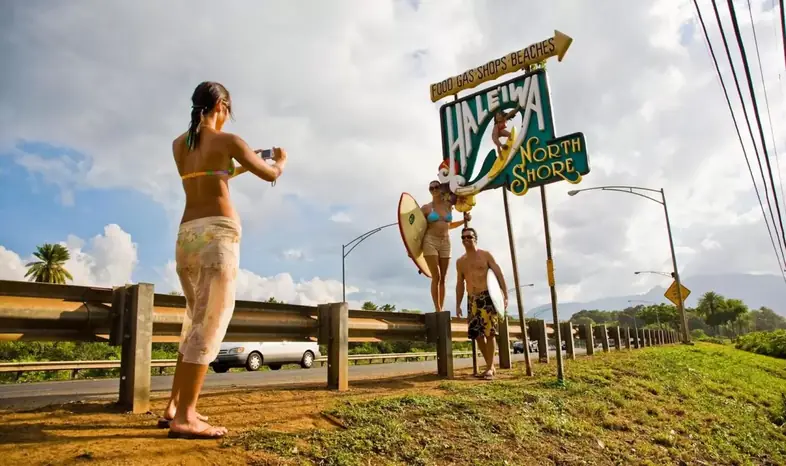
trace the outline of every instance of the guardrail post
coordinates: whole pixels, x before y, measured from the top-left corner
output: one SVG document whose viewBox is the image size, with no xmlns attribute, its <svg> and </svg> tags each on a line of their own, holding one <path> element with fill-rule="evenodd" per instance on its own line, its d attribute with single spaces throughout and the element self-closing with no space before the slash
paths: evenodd
<svg viewBox="0 0 786 466">
<path fill-rule="evenodd" d="M 601 343 L 603 351 L 604 352 L 609 352 L 609 348 L 608 329 L 606 324 L 601 324 L 598 328 L 601 334 Z"/>
<path fill-rule="evenodd" d="M 594 355 L 594 339 L 593 328 L 591 324 L 580 324 L 581 336 L 585 343 L 586 351 L 587 355 Z"/>
<path fill-rule="evenodd" d="M 565 340 L 567 357 L 572 360 L 575 360 L 574 330 L 572 322 L 569 321 L 559 324 L 562 325 L 561 330 L 561 337 Z M 561 352 L 561 343 L 559 349 Z"/>
<path fill-rule="evenodd" d="M 625 341 L 625 348 L 629 350 L 631 347 L 631 334 L 630 329 L 631 328 L 627 327 L 624 329 Z"/>
<path fill-rule="evenodd" d="M 327 344 L 328 369 L 327 384 L 328 389 L 335 389 L 339 391 L 348 391 L 348 303 L 332 303 L 318 307 L 320 323 L 319 324 L 321 340 Z"/>
<path fill-rule="evenodd" d="M 548 341 L 547 326 L 545 320 L 538 320 L 536 324 L 538 331 L 538 339 L 539 361 L 541 363 L 548 364 L 550 359 L 549 360 Z"/>
<path fill-rule="evenodd" d="M 615 326 L 613 329 L 613 335 L 615 342 L 614 346 L 617 351 L 621 350 L 621 332 L 619 326 Z"/>
<path fill-rule="evenodd" d="M 128 292 L 128 286 L 114 287 L 112 293 L 112 302 L 111 307 L 112 311 L 110 329 L 109 346 L 121 346 L 123 343 L 124 328 L 126 308 L 126 303 Z"/>
<path fill-rule="evenodd" d="M 506 314 L 500 321 L 499 326 L 498 344 L 499 356 L 499 367 L 502 369 L 509 369 L 512 367 L 511 356 L 511 352 L 509 330 L 509 319 Z"/>
<path fill-rule="evenodd" d="M 647 329 L 646 333 L 647 341 L 648 346 L 654 346 L 653 337 L 653 333 L 652 329 Z"/>
<path fill-rule="evenodd" d="M 141 283 L 129 287 L 126 301 L 128 305 L 123 313 L 124 321 L 122 326 L 123 336 L 121 355 L 119 398 L 118 404 L 131 411 L 135 414 L 148 412 L 150 407 L 151 369 L 154 290 L 154 285 L 146 283 Z"/>
<path fill-rule="evenodd" d="M 648 342 L 646 338 L 647 331 L 644 329 L 640 329 L 640 336 L 642 344 L 642 347 L 645 348 L 648 346 Z"/>
<path fill-rule="evenodd" d="M 437 360 L 438 376 L 450 379 L 454 379 L 451 321 L 450 313 L 446 311 L 440 312 L 425 313 L 426 332 L 426 339 L 428 343 L 435 343 L 437 348 Z"/>
</svg>

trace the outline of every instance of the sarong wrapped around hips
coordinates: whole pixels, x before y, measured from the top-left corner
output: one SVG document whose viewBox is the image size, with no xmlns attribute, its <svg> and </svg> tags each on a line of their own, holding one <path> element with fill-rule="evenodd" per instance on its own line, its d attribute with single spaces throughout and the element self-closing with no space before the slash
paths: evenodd
<svg viewBox="0 0 786 466">
<path fill-rule="evenodd" d="M 239 266 L 239 249 L 242 230 L 240 225 L 233 219 L 222 216 L 212 216 L 189 221 L 180 225 L 176 245 L 176 268 L 186 301 L 186 311 L 182 327 L 179 349 L 184 362 L 203 365 L 207 365 L 216 358 L 234 311 L 237 275 Z"/>
</svg>

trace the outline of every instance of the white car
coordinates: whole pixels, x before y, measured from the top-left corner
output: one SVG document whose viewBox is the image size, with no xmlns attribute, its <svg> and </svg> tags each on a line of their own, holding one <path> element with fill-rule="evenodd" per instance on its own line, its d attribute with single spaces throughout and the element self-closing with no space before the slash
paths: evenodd
<svg viewBox="0 0 786 466">
<path fill-rule="evenodd" d="M 244 367 L 249 371 L 257 371 L 265 364 L 273 370 L 278 370 L 285 364 L 299 364 L 303 368 L 309 368 L 313 365 L 314 359 L 322 357 L 317 342 L 223 342 L 220 347 L 219 353 L 214 361 L 209 364 L 216 373 L 226 373 L 231 367 Z"/>
</svg>

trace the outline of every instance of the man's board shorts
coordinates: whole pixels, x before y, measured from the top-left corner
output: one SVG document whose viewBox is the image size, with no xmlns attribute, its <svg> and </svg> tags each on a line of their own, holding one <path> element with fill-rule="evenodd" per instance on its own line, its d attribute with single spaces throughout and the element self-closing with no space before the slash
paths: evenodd
<svg viewBox="0 0 786 466">
<path fill-rule="evenodd" d="M 422 251 L 424 256 L 437 256 L 440 258 L 451 258 L 451 247 L 449 235 L 442 236 L 426 233 L 424 236 L 422 244 Z"/>
<path fill-rule="evenodd" d="M 183 356 L 182 361 L 189 363 L 207 365 L 216 358 L 234 311 L 237 273 L 239 266 L 239 250 L 241 235 L 241 226 L 231 218 L 220 216 L 212 216 L 189 221 L 180 225 L 176 245 L 176 268 L 186 301 L 186 310 L 181 332 L 179 351 Z"/>
<path fill-rule="evenodd" d="M 498 314 L 487 289 L 474 295 L 468 295 L 468 337 L 472 341 L 482 334 L 488 337 L 498 334 Z"/>
</svg>

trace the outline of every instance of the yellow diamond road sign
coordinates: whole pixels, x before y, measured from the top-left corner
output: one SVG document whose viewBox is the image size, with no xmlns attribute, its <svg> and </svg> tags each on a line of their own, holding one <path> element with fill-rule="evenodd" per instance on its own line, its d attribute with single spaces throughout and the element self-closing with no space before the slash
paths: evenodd
<svg viewBox="0 0 786 466">
<path fill-rule="evenodd" d="M 672 302 L 675 306 L 679 306 L 679 297 L 677 293 L 677 284 L 674 280 L 671 285 L 663 295 Z M 680 288 L 681 290 L 683 304 L 689 295 L 690 295 L 691 291 L 683 285 L 682 284 Z"/>
</svg>

